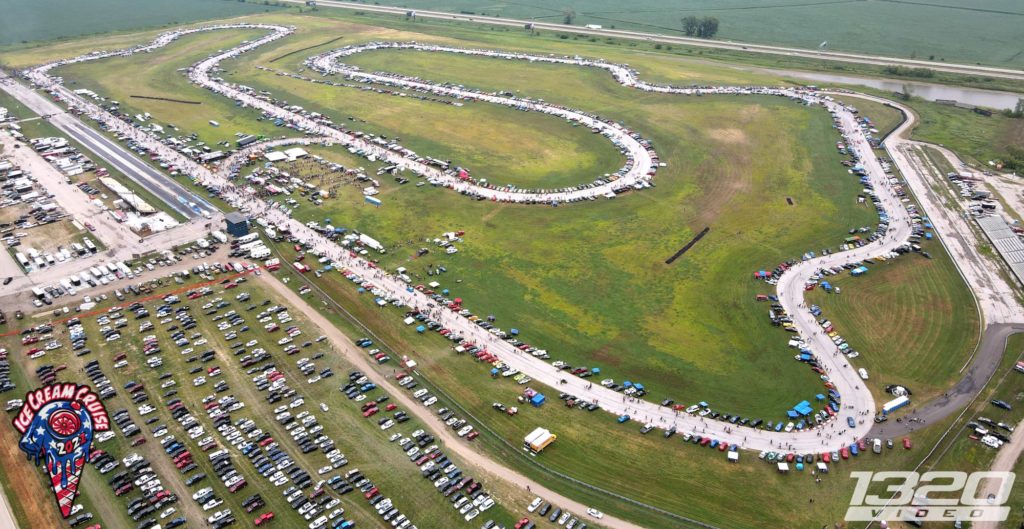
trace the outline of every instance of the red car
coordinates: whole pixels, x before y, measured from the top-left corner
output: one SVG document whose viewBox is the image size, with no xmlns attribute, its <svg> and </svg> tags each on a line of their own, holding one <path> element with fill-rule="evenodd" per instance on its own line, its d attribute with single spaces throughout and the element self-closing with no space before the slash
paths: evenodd
<svg viewBox="0 0 1024 529">
<path fill-rule="evenodd" d="M 393 403 L 389 403 L 385 408 L 386 411 L 391 411 L 397 408 L 397 405 Z"/>
<path fill-rule="evenodd" d="M 94 232 L 96 230 L 95 226 L 88 222 L 85 222 L 84 224 L 86 228 L 90 231 Z"/>
<path fill-rule="evenodd" d="M 362 413 L 365 419 L 377 413 L 380 410 L 377 408 L 371 408 Z"/>
<path fill-rule="evenodd" d="M 265 522 L 272 520 L 274 517 L 274 512 L 271 511 L 263 514 L 255 518 L 254 523 L 257 527 Z"/>
<path fill-rule="evenodd" d="M 472 440 L 476 438 L 479 434 L 479 431 L 475 430 L 471 432 L 466 436 L 467 441 L 468 440 Z"/>
<path fill-rule="evenodd" d="M 904 448 L 908 450 L 912 448 L 912 444 L 910 439 L 906 437 L 902 440 Z"/>
<path fill-rule="evenodd" d="M 529 523 L 529 519 L 527 518 L 522 518 L 514 525 L 515 529 L 520 529 L 525 526 Z"/>
</svg>

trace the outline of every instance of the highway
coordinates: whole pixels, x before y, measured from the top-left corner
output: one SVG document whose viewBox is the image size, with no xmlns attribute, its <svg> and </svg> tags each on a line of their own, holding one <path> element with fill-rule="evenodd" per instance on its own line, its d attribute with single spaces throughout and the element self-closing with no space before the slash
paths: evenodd
<svg viewBox="0 0 1024 529">
<path fill-rule="evenodd" d="M 149 165 L 117 142 L 84 123 L 77 117 L 70 114 L 43 95 L 21 84 L 0 71 L 0 88 L 19 101 L 40 116 L 48 116 L 48 121 L 60 130 L 76 140 L 101 159 L 121 172 L 164 202 L 169 208 L 188 218 L 201 216 L 205 213 L 211 215 L 217 212 L 216 208 L 203 199 L 197 196 L 167 175 Z M 189 202 L 195 203 L 197 207 L 189 207 Z"/>
<path fill-rule="evenodd" d="M 703 39 L 679 36 L 672 36 L 636 31 L 605 29 L 597 29 L 531 20 L 503 18 L 397 7 L 391 7 L 333 0 L 317 0 L 317 6 L 402 15 L 413 10 L 418 18 L 432 18 L 522 28 L 531 23 L 535 29 L 665 43 L 766 54 L 885 66 L 905 66 L 966 75 L 984 75 L 1012 79 L 1024 80 L 1024 71 L 1019 70 L 975 65 L 948 63 L 832 51 L 824 51 L 729 41 Z M 305 0 L 282 0 L 287 3 L 305 4 Z"/>
</svg>

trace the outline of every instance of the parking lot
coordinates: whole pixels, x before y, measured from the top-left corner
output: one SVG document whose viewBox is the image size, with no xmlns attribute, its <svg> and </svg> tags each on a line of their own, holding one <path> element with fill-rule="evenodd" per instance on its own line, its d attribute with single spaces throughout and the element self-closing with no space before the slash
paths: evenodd
<svg viewBox="0 0 1024 529">
<path fill-rule="evenodd" d="M 333 347 L 298 315 L 251 287 L 250 276 L 207 270 L 213 285 L 141 302 L 123 301 L 121 307 L 47 326 L 5 342 L 37 384 L 86 377 L 104 400 L 115 427 L 94 445 L 99 450 L 84 478 L 90 483 L 77 516 L 83 528 L 98 520 L 111 527 L 177 526 L 173 522 L 184 515 L 192 527 L 199 516 L 217 528 L 237 521 L 293 527 L 346 527 L 345 520 L 376 525 L 374 518 L 396 521 L 393 527 L 478 526 L 493 517 L 510 528 L 512 516 L 459 464 L 408 413 L 389 401 L 387 395 L 332 354 Z"/>
</svg>

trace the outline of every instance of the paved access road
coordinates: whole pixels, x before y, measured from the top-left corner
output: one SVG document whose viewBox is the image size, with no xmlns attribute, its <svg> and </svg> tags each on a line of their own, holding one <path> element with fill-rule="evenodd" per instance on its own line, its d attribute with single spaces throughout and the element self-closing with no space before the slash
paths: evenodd
<svg viewBox="0 0 1024 529">
<path fill-rule="evenodd" d="M 906 105 L 874 96 L 843 94 L 888 105 L 902 111 L 907 120 L 889 135 L 885 142 L 886 149 L 934 227 L 940 240 L 972 292 L 980 312 L 981 337 L 976 352 L 964 368 L 962 378 L 945 394 L 925 403 L 911 404 L 917 410 L 910 416 L 917 421 L 888 422 L 875 425 L 869 435 L 873 437 L 894 437 L 906 434 L 921 426 L 936 422 L 964 408 L 985 385 L 998 367 L 1008 335 L 1024 332 L 1024 310 L 1014 288 L 999 271 L 999 265 L 993 261 L 994 257 L 982 255 L 978 250 L 984 242 L 970 224 L 972 220 L 946 207 L 947 200 L 934 186 L 946 186 L 944 175 L 934 173 L 930 163 L 919 154 L 918 147 L 937 149 L 955 168 L 962 164 L 952 152 L 943 147 L 910 140 L 909 136 L 917 120 L 916 114 Z"/>
<path fill-rule="evenodd" d="M 531 20 L 504 18 L 439 11 L 414 9 L 417 17 L 472 22 L 496 26 L 523 28 L 531 24 L 535 29 L 638 40 L 766 54 L 808 58 L 841 62 L 889 66 L 893 65 L 928 68 L 933 70 L 972 75 L 983 75 L 1024 80 L 1024 71 L 1011 69 L 951 63 L 938 63 L 931 61 L 885 57 L 833 51 L 814 50 L 719 40 L 666 35 L 635 31 L 608 29 L 597 29 Z M 318 7 L 330 7 L 362 11 L 405 15 L 411 8 L 383 6 L 333 0 L 317 0 Z M 283 0 L 290 3 L 304 4 L 306 0 Z"/>
</svg>

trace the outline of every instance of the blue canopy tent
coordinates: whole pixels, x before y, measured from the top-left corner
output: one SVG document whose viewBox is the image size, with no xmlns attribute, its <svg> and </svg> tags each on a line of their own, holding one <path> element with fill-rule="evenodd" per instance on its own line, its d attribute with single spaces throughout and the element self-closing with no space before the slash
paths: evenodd
<svg viewBox="0 0 1024 529">
<path fill-rule="evenodd" d="M 427 329 L 423 326 L 421 325 L 416 327 L 416 331 L 419 333 L 424 333 L 426 330 Z"/>
<path fill-rule="evenodd" d="M 516 328 L 512 328 L 511 330 L 510 328 L 510 334 L 514 336 L 515 336 L 519 335 L 520 331 Z"/>
</svg>

